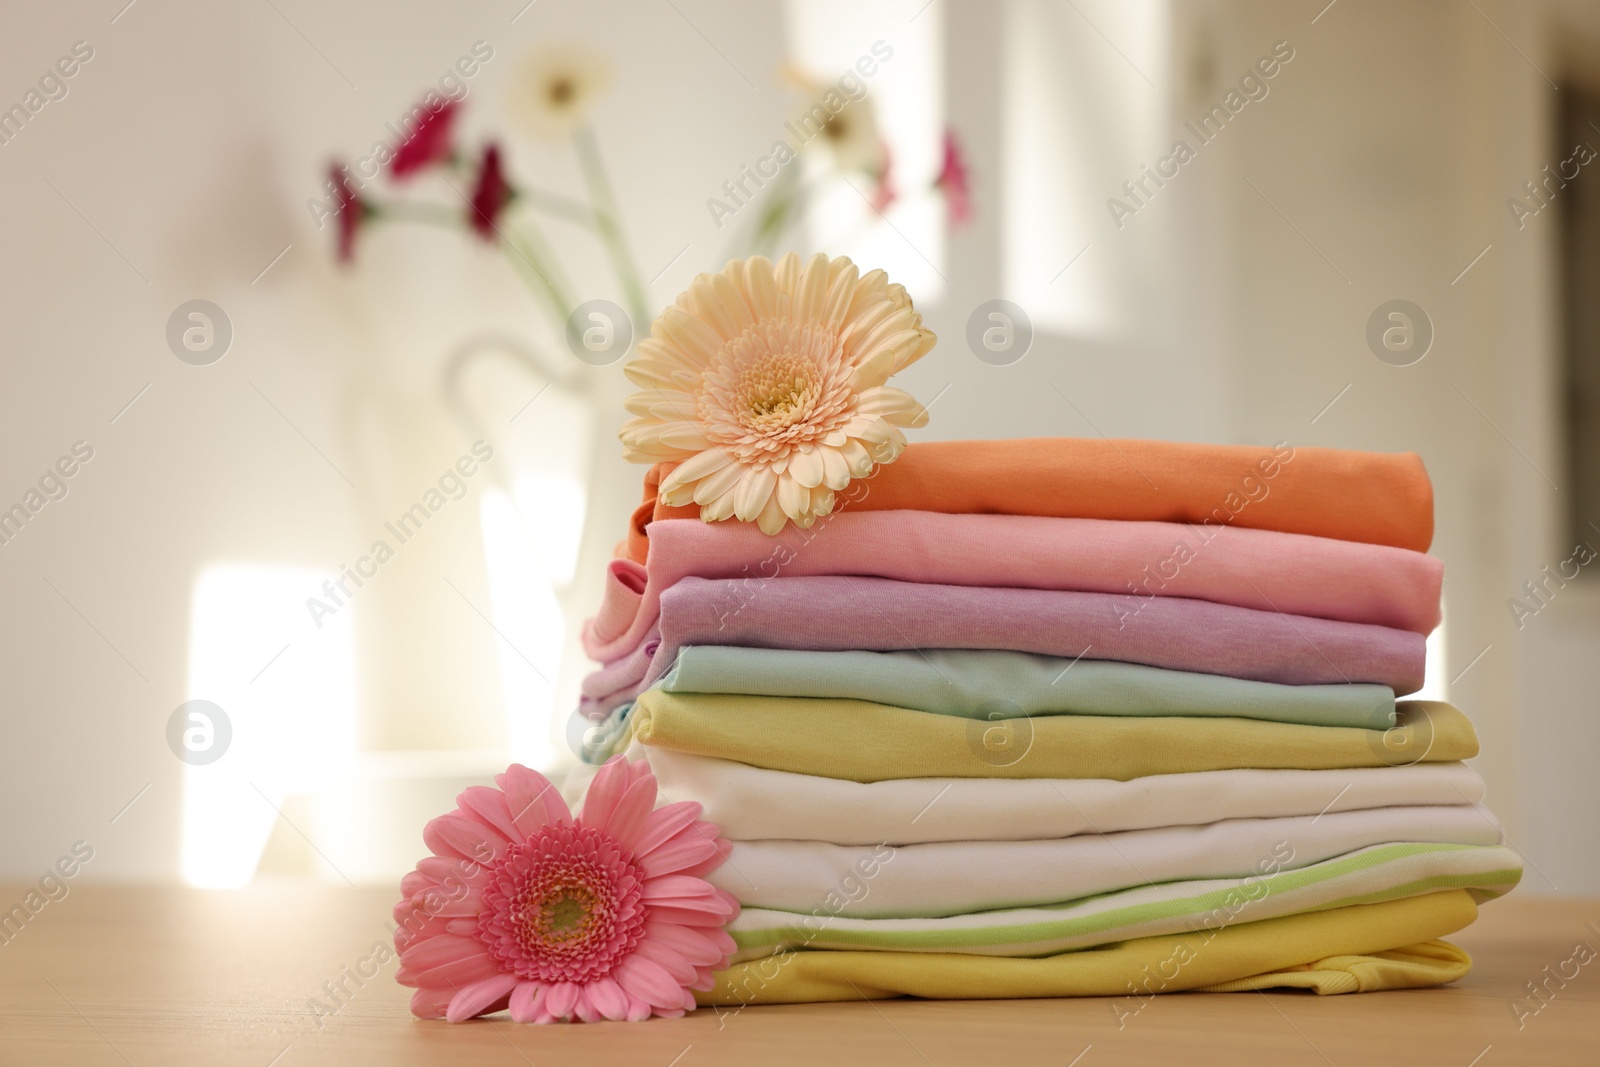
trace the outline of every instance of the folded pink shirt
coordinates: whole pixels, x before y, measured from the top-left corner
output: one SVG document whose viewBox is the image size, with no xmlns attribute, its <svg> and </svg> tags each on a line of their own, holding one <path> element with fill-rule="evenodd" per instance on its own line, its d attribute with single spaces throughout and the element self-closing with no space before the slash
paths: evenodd
<svg viewBox="0 0 1600 1067">
<path fill-rule="evenodd" d="M 659 633 L 651 632 L 628 662 L 649 662 L 642 676 L 605 694 L 586 691 L 585 713 L 594 717 L 637 696 L 673 664 L 679 648 L 689 645 L 727 645 L 804 650 L 1002 649 L 1072 658 L 1080 656 L 1292 685 L 1362 682 L 1389 685 L 1399 696 L 1417 691 L 1424 680 L 1425 640 L 1421 634 L 1395 628 L 1285 614 L 1180 597 L 1154 597 L 1129 607 L 1126 596 L 1103 593 L 910 583 L 876 578 L 820 576 L 780 578 L 757 582 L 684 578 L 662 594 Z M 625 676 L 619 669 L 606 679 L 609 688 Z"/>
<path fill-rule="evenodd" d="M 1119 594 L 1126 612 L 1151 597 L 1182 597 L 1324 619 L 1382 625 L 1426 635 L 1439 621 L 1443 563 L 1410 549 L 1239 527 L 1202 528 L 1180 523 L 979 514 L 947 514 L 896 510 L 835 513 L 806 531 L 790 527 L 771 538 L 749 523 L 706 523 L 690 518 L 652 522 L 648 565 L 618 558 L 609 565 L 601 609 L 583 628 L 583 644 L 590 657 L 605 663 L 630 653 L 658 620 L 661 594 L 683 578 L 743 579 L 751 586 L 778 576 L 850 575 L 934 584 L 1066 590 Z"/>
</svg>

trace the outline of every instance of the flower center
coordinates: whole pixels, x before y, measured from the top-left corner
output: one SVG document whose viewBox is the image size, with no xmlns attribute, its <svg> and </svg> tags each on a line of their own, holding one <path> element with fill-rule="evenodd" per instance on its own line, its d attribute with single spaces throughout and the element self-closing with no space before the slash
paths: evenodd
<svg viewBox="0 0 1600 1067">
<path fill-rule="evenodd" d="M 542 903 L 535 930 L 530 933 L 530 939 L 552 943 L 561 943 L 581 937 L 593 923 L 598 900 L 595 894 L 585 886 L 579 885 L 563 888 Z"/>
<path fill-rule="evenodd" d="M 641 941 L 647 909 L 641 902 L 643 875 L 610 837 L 591 828 L 565 823 L 546 827 L 522 843 L 512 845 L 493 868 L 484 893 L 477 934 L 504 969 L 523 978 L 541 981 L 589 981 L 607 974 Z"/>
<path fill-rule="evenodd" d="M 571 80 L 565 77 L 561 77 L 552 82 L 548 91 L 549 98 L 555 105 L 564 105 L 570 102 L 575 94 L 575 89 Z"/>
<path fill-rule="evenodd" d="M 724 344 L 710 362 L 702 378 L 698 407 L 708 437 L 740 452 L 766 452 L 777 458 L 793 446 L 808 444 L 828 433 L 848 417 L 847 369 L 836 328 L 821 322 L 796 323 L 786 318 L 758 321 Z"/>
<path fill-rule="evenodd" d="M 815 368 L 801 358 L 787 352 L 764 353 L 757 361 L 740 372 L 736 390 L 745 424 L 756 430 L 771 430 L 790 425 L 808 409 L 816 394 Z"/>
</svg>

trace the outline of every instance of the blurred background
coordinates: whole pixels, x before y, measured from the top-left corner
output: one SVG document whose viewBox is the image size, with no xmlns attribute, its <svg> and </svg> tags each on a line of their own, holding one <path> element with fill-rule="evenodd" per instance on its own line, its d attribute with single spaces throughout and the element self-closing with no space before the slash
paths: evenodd
<svg viewBox="0 0 1600 1067">
<path fill-rule="evenodd" d="M 1524 892 L 1600 893 L 1600 425 L 1600 3 L 1572 1 L 794 0 L 466 0 L 453 4 L 106 0 L 8 8 L 0 42 L 0 183 L 7 218 L 0 253 L 0 680 L 0 877 L 31 881 L 81 840 L 94 849 L 81 878 L 224 886 L 291 876 L 360 883 L 394 881 L 421 853 L 420 827 L 461 789 L 517 759 L 554 772 L 572 763 L 567 725 L 586 663 L 576 640 L 644 473 L 620 459 L 624 355 L 579 358 L 524 267 L 560 260 L 566 305 L 608 300 L 635 334 L 696 275 L 756 246 L 845 254 L 906 284 L 941 343 L 902 383 L 932 408 L 920 439 L 1065 435 L 1331 446 L 1421 453 L 1434 480 L 1447 621 L 1430 643 L 1429 694 L 1455 701 L 1477 725 L 1490 804 L 1529 863 Z M 358 172 L 432 91 L 457 102 L 452 136 L 464 166 L 396 182 Z M 520 263 L 461 225 L 490 142 L 525 195 L 503 221 L 531 227 Z M 349 163 L 362 198 L 415 205 L 355 227 L 351 262 L 340 263 L 330 161 Z M 565 69 L 576 92 L 577 140 L 529 97 Z M 822 137 L 796 136 L 796 115 L 840 85 L 850 100 Z M 1000 356 L 968 341 L 990 325 L 991 300 L 1005 300 L 1014 346 Z M 612 195 L 617 234 L 573 208 Z M 766 164 L 782 141 L 797 160 Z"/>
</svg>

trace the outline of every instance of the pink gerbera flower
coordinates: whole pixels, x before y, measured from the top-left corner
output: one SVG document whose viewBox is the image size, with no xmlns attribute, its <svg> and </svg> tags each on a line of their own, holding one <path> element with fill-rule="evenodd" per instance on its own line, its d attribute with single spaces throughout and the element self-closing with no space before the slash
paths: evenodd
<svg viewBox="0 0 1600 1067">
<path fill-rule="evenodd" d="M 701 877 L 722 864 L 730 847 L 714 825 L 698 820 L 701 805 L 685 801 L 656 808 L 657 784 L 647 764 L 617 757 L 608 762 L 592 781 L 580 816 L 574 818 L 550 781 L 524 766 L 513 765 L 495 779 L 500 788 L 471 787 L 459 795 L 457 810 L 432 820 L 423 831 L 431 855 L 401 882 L 404 898 L 394 909 L 400 983 L 416 988 L 410 1007 L 416 1016 L 458 1022 L 507 1008 L 518 1023 L 678 1016 L 695 1008 L 694 990 L 708 990 L 736 947 L 724 927 L 739 911 L 736 900 Z"/>
</svg>

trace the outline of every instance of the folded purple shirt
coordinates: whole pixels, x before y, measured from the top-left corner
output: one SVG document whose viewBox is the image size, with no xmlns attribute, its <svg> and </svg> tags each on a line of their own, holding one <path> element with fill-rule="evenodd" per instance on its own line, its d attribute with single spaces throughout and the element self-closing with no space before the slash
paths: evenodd
<svg viewBox="0 0 1600 1067">
<path fill-rule="evenodd" d="M 643 691 L 671 666 L 679 648 L 688 645 L 732 645 L 803 650 L 1001 649 L 1073 658 L 1081 656 L 1285 684 L 1378 683 L 1404 696 L 1422 687 L 1426 641 L 1419 633 L 1375 625 L 1328 620 L 1175 597 L 1152 597 L 1132 605 L 1120 594 L 923 584 L 864 577 L 816 576 L 751 581 L 684 578 L 662 594 L 658 647 L 649 652 L 654 635 L 640 645 L 650 664 L 635 684 L 616 688 L 604 701 L 612 708 Z M 605 712 L 593 699 L 583 707 L 589 716 Z"/>
</svg>

